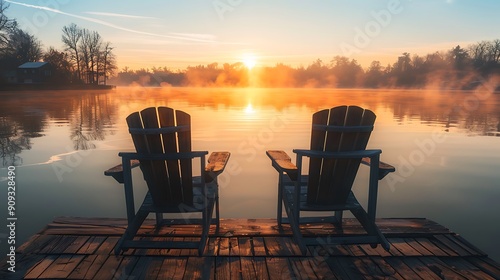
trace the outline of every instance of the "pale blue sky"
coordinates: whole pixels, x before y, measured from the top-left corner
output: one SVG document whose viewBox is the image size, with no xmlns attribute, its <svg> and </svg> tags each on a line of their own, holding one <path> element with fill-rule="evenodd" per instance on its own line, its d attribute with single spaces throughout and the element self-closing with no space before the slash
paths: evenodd
<svg viewBox="0 0 500 280">
<path fill-rule="evenodd" d="M 464 47 L 478 41 L 500 39 L 500 18 L 497 14 L 500 9 L 500 1 L 492 0 L 297 0 L 157 0 L 150 1 L 114 0 L 87 0 L 83 1 L 59 0 L 3 0 L 11 5 L 6 14 L 11 18 L 16 18 L 22 28 L 37 36 L 42 42 L 45 48 L 51 46 L 62 49 L 61 28 L 73 22 L 82 27 L 99 32 L 105 41 L 110 41 L 114 47 L 119 67 L 128 66 L 133 69 L 164 66 L 174 69 L 214 62 L 220 63 L 241 61 L 245 54 L 250 53 L 256 56 L 258 65 L 273 65 L 280 62 L 293 66 L 306 65 L 319 58 L 328 63 L 335 55 L 343 55 L 357 59 L 365 68 L 373 60 L 379 60 L 384 64 L 395 61 L 402 52 L 422 55 L 439 50 L 446 51 L 459 44 Z"/>
</svg>

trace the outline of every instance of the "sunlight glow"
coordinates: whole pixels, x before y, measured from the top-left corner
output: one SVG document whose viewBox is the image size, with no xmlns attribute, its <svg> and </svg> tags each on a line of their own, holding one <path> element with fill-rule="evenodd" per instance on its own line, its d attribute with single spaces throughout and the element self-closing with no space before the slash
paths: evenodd
<svg viewBox="0 0 500 280">
<path fill-rule="evenodd" d="M 251 114 L 255 113 L 255 109 L 253 107 L 251 103 L 250 102 L 244 110 L 246 114 Z"/>
<path fill-rule="evenodd" d="M 243 57 L 243 62 L 246 67 L 250 70 L 256 65 L 256 59 L 255 55 L 251 54 L 245 54 Z"/>
</svg>

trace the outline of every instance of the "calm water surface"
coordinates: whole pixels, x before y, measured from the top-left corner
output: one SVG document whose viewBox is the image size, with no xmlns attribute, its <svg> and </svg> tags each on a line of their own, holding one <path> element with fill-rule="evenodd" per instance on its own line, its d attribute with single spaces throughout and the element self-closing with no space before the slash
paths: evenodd
<svg viewBox="0 0 500 280">
<path fill-rule="evenodd" d="M 193 149 L 232 152 L 230 164 L 221 178 L 221 215 L 225 218 L 248 218 L 275 217 L 277 175 L 264 152 L 268 149 L 283 149 L 293 156 L 292 148 L 308 148 L 312 112 L 345 104 L 356 105 L 372 109 L 377 115 L 376 126 L 368 147 L 383 149 L 382 160 L 395 165 L 399 170 L 381 181 L 377 217 L 424 217 L 438 222 L 459 233 L 495 259 L 500 261 L 500 202 L 500 95 L 491 93 L 485 88 L 472 92 L 377 90 L 285 89 L 118 88 L 108 92 L 50 91 L 36 92 L 0 92 L 0 146 L 1 158 L 0 181 L 3 187 L 0 195 L 5 209 L 0 212 L 6 222 L 7 166 L 16 165 L 17 243 L 22 243 L 57 216 L 110 217 L 125 217 L 123 188 L 111 178 L 103 176 L 103 171 L 119 163 L 118 151 L 133 151 L 133 146 L 126 128 L 125 118 L 129 113 L 151 106 L 167 106 L 186 111 L 192 116 Z M 360 201 L 367 202 L 367 168 L 361 168 L 354 189 Z M 142 199 L 146 188 L 137 169 L 133 172 L 137 205 Z M 2 255 L 6 248 L 7 231 L 4 226 L 0 231 Z"/>
</svg>

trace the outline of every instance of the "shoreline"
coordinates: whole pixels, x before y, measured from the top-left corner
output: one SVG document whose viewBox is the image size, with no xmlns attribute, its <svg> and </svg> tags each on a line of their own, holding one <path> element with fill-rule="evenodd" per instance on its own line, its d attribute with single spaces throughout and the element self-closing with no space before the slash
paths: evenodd
<svg viewBox="0 0 500 280">
<path fill-rule="evenodd" d="M 5 85 L 0 85 L 0 91 L 26 91 L 49 90 L 107 90 L 114 89 L 117 87 L 114 85 L 100 85 L 78 84 L 65 84 L 61 85 L 43 84 L 9 84 Z"/>
</svg>

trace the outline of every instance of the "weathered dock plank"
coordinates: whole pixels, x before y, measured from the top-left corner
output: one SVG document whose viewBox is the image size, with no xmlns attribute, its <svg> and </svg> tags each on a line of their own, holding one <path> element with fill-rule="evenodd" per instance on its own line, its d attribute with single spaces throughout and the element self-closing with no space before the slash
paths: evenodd
<svg viewBox="0 0 500 280">
<path fill-rule="evenodd" d="M 68 277 L 68 279 L 93 279 L 97 272 L 102 266 L 109 256 L 106 255 L 86 255 L 79 264 L 71 273 Z"/>
<path fill-rule="evenodd" d="M 163 259 L 161 267 L 157 277 L 157 279 L 182 279 L 184 275 L 185 267 L 186 267 L 187 259 L 186 257 L 169 257 L 164 259 Z"/>
<path fill-rule="evenodd" d="M 421 279 L 425 279 L 421 277 L 411 268 L 411 267 L 398 258 L 384 258 L 385 261 L 396 271 L 401 275 L 402 275 L 407 279 L 416 279 L 414 280 Z"/>
<path fill-rule="evenodd" d="M 402 261 L 406 264 L 416 273 L 423 279 L 428 280 L 426 279 L 434 280 L 438 280 L 443 279 L 440 274 L 437 274 L 423 263 L 417 258 L 406 258 Z"/>
<path fill-rule="evenodd" d="M 495 262 L 490 259 L 486 258 L 468 258 L 467 260 L 470 262 L 482 271 L 495 278 L 495 279 L 500 278 L 500 266 Z"/>
<path fill-rule="evenodd" d="M 76 253 L 79 254 L 94 254 L 99 246 L 103 243 L 106 238 L 107 237 L 101 236 L 89 236 L 86 240 L 86 242 L 80 247 Z"/>
<path fill-rule="evenodd" d="M 38 279 L 43 272 L 54 262 L 57 257 L 56 255 L 48 255 L 32 266 L 33 267 L 26 268 L 27 272 L 24 276 L 25 279 Z"/>
<path fill-rule="evenodd" d="M 40 278 L 51 279 L 68 278 L 69 276 L 82 260 L 85 257 L 82 255 L 59 255 L 43 272 L 40 276 Z"/>
<path fill-rule="evenodd" d="M 288 258 L 271 257 L 266 259 L 267 266 L 268 268 L 269 278 L 272 279 L 294 279 L 294 278 L 291 267 L 287 259 Z"/>
<path fill-rule="evenodd" d="M 3 261 L 0 279 L 215 279 L 433 279 L 500 279 L 500 265 L 460 236 L 444 227 L 426 219 L 381 219 L 377 221 L 392 246 L 389 253 L 379 246 L 373 248 L 367 244 L 310 244 L 306 255 L 301 254 L 289 227 L 278 228 L 274 219 L 221 219 L 221 231 L 217 233 L 213 228 L 203 255 L 199 257 L 197 249 L 131 249 L 118 256 L 114 256 L 114 249 L 127 224 L 125 219 L 112 219 L 68 218 L 56 218 L 43 230 L 18 248 L 16 259 L 16 273 L 9 272 Z M 148 220 L 140 231 L 139 239 L 169 242 L 173 240 L 195 241 L 200 226 L 182 225 L 163 226 L 155 230 L 153 222 Z M 311 226 L 305 225 L 301 228 L 304 235 L 319 240 L 328 239 L 328 234 L 341 235 L 363 234 L 362 226 L 347 218 L 341 231 L 328 224 Z"/>
</svg>

